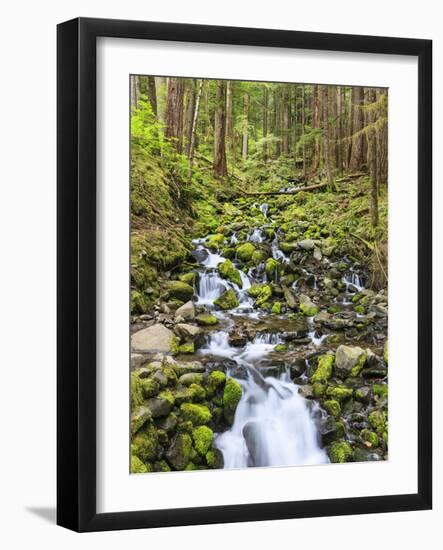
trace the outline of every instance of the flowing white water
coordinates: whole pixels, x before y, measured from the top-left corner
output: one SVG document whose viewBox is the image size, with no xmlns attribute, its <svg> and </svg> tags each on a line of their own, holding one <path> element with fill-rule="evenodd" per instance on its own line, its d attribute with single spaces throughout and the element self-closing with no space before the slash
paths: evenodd
<svg viewBox="0 0 443 550">
<path fill-rule="evenodd" d="M 288 374 L 284 373 L 280 378 L 262 376 L 255 366 L 282 341 L 280 334 L 260 333 L 242 348 L 230 347 L 228 330 L 219 330 L 211 333 L 205 346 L 199 350 L 200 354 L 232 360 L 247 373 L 247 378 L 238 380 L 243 388 L 243 393 L 237 408 L 233 424 L 230 430 L 216 436 L 214 444 L 223 454 L 225 468 L 242 468 L 256 466 L 280 466 L 327 463 L 329 461 L 325 451 L 320 447 L 318 434 L 312 413 L 306 401 L 298 392 L 298 386 L 293 384 Z M 239 299 L 239 307 L 229 312 L 230 316 L 247 311 L 250 317 L 259 315 L 253 308 L 254 300 L 247 295 L 247 290 L 251 285 L 251 272 L 247 274 L 240 270 L 242 284 L 241 288 L 220 278 L 216 270 L 217 265 L 225 260 L 221 255 L 207 251 L 208 255 L 201 263 L 204 268 L 199 277 L 197 304 L 204 304 L 210 307 L 215 299 L 227 288 L 234 288 Z M 278 240 L 276 238 L 273 253 L 278 251 Z M 196 243 L 203 250 L 202 241 Z M 228 314 L 224 312 L 223 317 L 227 321 Z M 235 376 L 233 371 L 227 374 Z M 266 207 L 263 215 L 267 215 Z"/>
<path fill-rule="evenodd" d="M 268 216 L 268 208 L 269 208 L 267 203 L 262 203 L 259 208 L 265 218 L 269 217 Z"/>
<path fill-rule="evenodd" d="M 259 243 L 263 242 L 262 230 L 257 228 L 250 234 L 252 235 L 248 236 L 248 240 L 255 243 Z"/>
<path fill-rule="evenodd" d="M 354 272 L 350 272 L 350 274 L 342 277 L 342 282 L 345 284 L 347 293 L 348 292 L 359 292 L 364 289 L 364 286 L 362 282 L 361 278 L 358 274 Z"/>
</svg>

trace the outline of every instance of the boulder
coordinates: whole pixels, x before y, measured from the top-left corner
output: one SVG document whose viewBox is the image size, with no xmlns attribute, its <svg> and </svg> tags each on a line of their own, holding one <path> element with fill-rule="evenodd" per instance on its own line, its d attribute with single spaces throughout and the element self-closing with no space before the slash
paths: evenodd
<svg viewBox="0 0 443 550">
<path fill-rule="evenodd" d="M 239 304 L 235 291 L 233 289 L 229 289 L 223 293 L 214 301 L 214 305 L 218 307 L 223 310 L 227 310 L 231 309 L 236 308 Z"/>
<path fill-rule="evenodd" d="M 190 459 L 192 448 L 192 440 L 190 435 L 186 433 L 179 433 L 173 440 L 171 445 L 166 454 L 166 458 L 169 464 L 176 470 L 184 470 L 188 463 Z"/>
<path fill-rule="evenodd" d="M 286 286 L 282 286 L 285 300 L 288 306 L 292 309 L 296 309 L 297 307 L 297 301 L 294 295 L 290 289 Z"/>
<path fill-rule="evenodd" d="M 298 242 L 298 247 L 304 250 L 310 250 L 314 249 L 315 245 L 315 244 L 314 240 L 310 239 L 305 239 Z"/>
<path fill-rule="evenodd" d="M 174 331 L 181 339 L 186 340 L 195 340 L 198 336 L 202 334 L 202 330 L 197 326 L 188 324 L 180 323 L 175 326 Z"/>
<path fill-rule="evenodd" d="M 191 299 L 194 293 L 193 287 L 188 284 L 181 281 L 168 281 L 166 284 L 166 288 L 168 291 L 170 296 L 179 300 L 186 302 Z"/>
<path fill-rule="evenodd" d="M 358 376 L 360 373 L 366 360 L 366 352 L 362 348 L 355 346 L 356 347 L 341 345 L 336 349 L 335 364 L 336 374 L 343 378 L 350 376 Z"/>
<path fill-rule="evenodd" d="M 178 317 L 180 317 L 184 320 L 191 321 L 195 319 L 195 308 L 194 303 L 190 300 L 184 304 L 177 309 L 175 313 L 175 319 L 177 320 Z"/>
<path fill-rule="evenodd" d="M 134 352 L 156 353 L 158 352 L 165 353 L 169 353 L 173 352 L 175 339 L 176 339 L 172 331 L 161 324 L 156 324 L 152 326 L 134 333 L 131 337 L 131 347 Z"/>
<path fill-rule="evenodd" d="M 170 400 L 164 397 L 159 396 L 147 400 L 146 405 L 150 411 L 153 418 L 163 417 L 169 415 L 172 408 L 172 404 Z"/>
<path fill-rule="evenodd" d="M 300 310 L 304 315 L 308 317 L 312 317 L 316 315 L 318 312 L 318 307 L 311 301 L 309 297 L 303 294 L 299 294 L 300 306 Z"/>
<path fill-rule="evenodd" d="M 138 406 L 131 416 L 131 434 L 135 434 L 145 423 L 152 419 L 152 415 L 151 411 L 148 407 L 142 406 Z"/>
<path fill-rule="evenodd" d="M 314 248 L 313 256 L 315 260 L 320 261 L 322 258 L 322 254 L 321 250 L 317 247 Z"/>
<path fill-rule="evenodd" d="M 239 272 L 234 266 L 232 262 L 228 259 L 222 263 L 218 265 L 218 271 L 220 276 L 225 279 L 237 285 L 241 288 L 243 286 L 241 277 Z"/>
<path fill-rule="evenodd" d="M 132 353 L 131 354 L 131 368 L 133 369 L 137 369 L 143 365 L 146 360 L 144 356 L 140 354 Z"/>
<path fill-rule="evenodd" d="M 217 317 L 209 313 L 202 313 L 196 316 L 196 323 L 202 326 L 211 326 L 215 325 L 219 322 L 218 321 Z"/>
</svg>

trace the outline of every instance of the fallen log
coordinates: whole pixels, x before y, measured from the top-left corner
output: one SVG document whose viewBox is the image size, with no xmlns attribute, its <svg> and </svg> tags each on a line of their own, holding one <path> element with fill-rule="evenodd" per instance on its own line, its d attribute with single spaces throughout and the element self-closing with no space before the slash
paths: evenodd
<svg viewBox="0 0 443 550">
<path fill-rule="evenodd" d="M 293 195 L 301 191 L 312 191 L 318 189 L 326 188 L 328 185 L 327 181 L 323 183 L 298 188 L 291 191 L 271 191 L 249 192 L 243 191 L 244 194 L 248 196 L 261 196 L 284 195 Z"/>
</svg>

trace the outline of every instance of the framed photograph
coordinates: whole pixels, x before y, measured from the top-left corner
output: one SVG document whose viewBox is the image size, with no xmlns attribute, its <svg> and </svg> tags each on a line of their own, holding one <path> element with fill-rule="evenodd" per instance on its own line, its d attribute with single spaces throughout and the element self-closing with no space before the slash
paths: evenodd
<svg viewBox="0 0 443 550">
<path fill-rule="evenodd" d="M 431 352 L 432 348 L 431 169 L 432 42 L 427 40 L 80 18 L 58 25 L 58 524 L 76 532 L 430 509 L 432 505 Z"/>
</svg>

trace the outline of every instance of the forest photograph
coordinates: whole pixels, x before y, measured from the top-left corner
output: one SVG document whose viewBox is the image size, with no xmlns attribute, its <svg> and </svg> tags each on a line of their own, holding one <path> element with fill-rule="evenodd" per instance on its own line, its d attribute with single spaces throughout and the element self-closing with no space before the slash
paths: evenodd
<svg viewBox="0 0 443 550">
<path fill-rule="evenodd" d="M 130 473 L 160 472 L 293 466 L 388 460 L 388 89 L 314 83 L 260 82 L 140 75 L 129 76 L 128 113 L 130 124 L 130 347 Z"/>
</svg>

